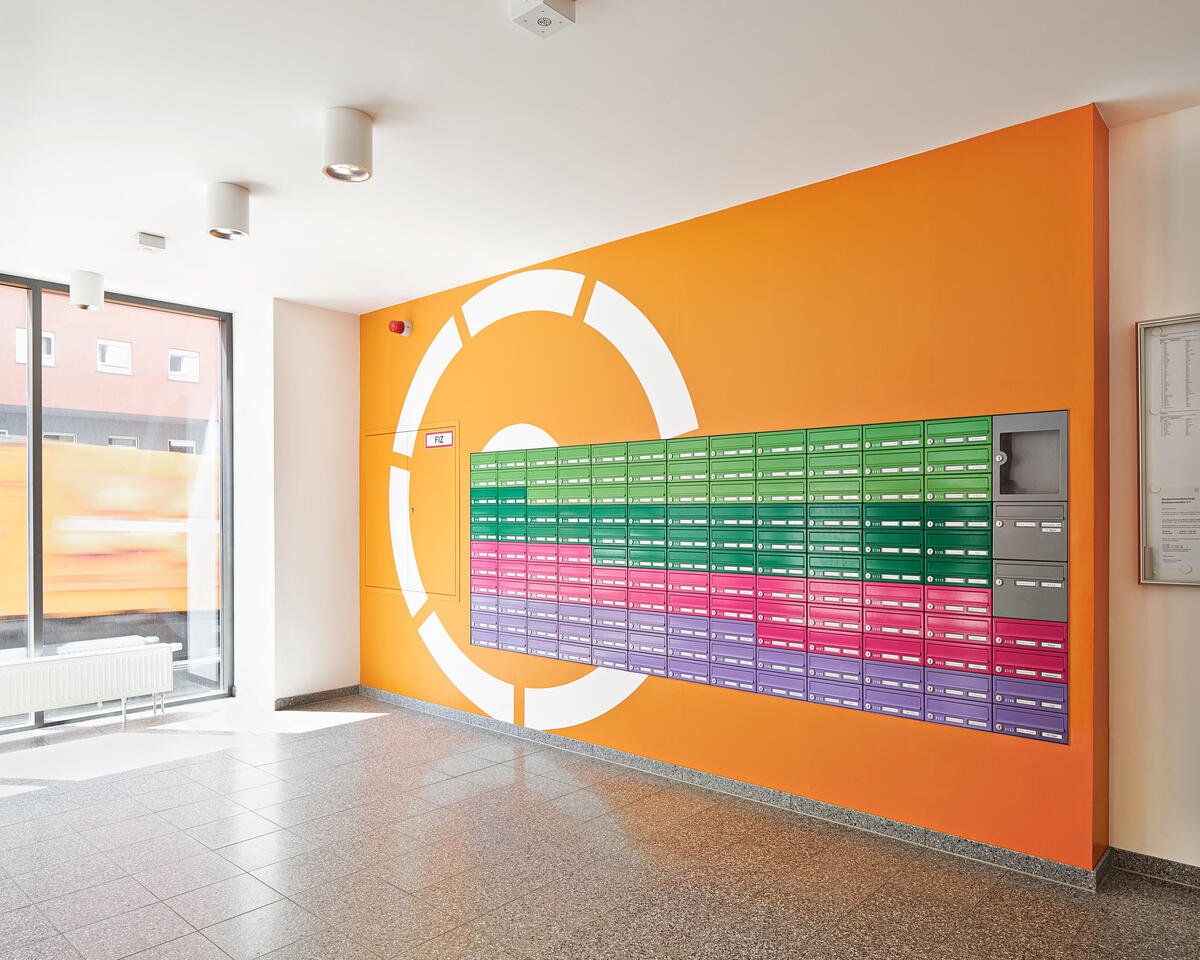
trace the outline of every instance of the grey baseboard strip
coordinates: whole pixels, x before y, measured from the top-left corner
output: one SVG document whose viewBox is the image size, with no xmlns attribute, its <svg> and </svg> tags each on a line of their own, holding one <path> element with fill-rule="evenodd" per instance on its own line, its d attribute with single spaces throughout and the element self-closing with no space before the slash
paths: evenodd
<svg viewBox="0 0 1200 960">
<path fill-rule="evenodd" d="M 417 711 L 638 770 L 740 798 L 764 803 L 804 815 L 892 838 L 1090 891 L 1096 891 L 1110 863 L 1107 851 L 1094 869 L 1088 870 L 970 840 L 772 789 L 625 752 L 388 692 L 363 685 L 360 690 L 362 695 Z"/>
<path fill-rule="evenodd" d="M 358 695 L 362 687 L 356 685 L 275 699 L 275 710 L 283 710 L 312 703 Z"/>
<path fill-rule="evenodd" d="M 1183 885 L 1200 888 L 1200 865 L 1193 865 L 1118 848 L 1111 848 L 1113 868 Z"/>
</svg>

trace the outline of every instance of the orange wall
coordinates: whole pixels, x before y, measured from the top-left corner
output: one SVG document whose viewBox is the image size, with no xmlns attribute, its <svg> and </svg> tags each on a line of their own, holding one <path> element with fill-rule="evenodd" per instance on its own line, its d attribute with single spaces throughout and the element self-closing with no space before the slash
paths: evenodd
<svg viewBox="0 0 1200 960">
<path fill-rule="evenodd" d="M 1107 838 L 1106 636 L 1107 598 L 1094 587 L 1106 581 L 1107 546 L 1096 538 L 1096 515 L 1107 510 L 1106 130 L 1090 106 L 560 258 L 545 265 L 585 273 L 581 312 L 597 279 L 631 299 L 664 337 L 692 394 L 702 434 L 1066 408 L 1071 416 L 1071 744 L 1063 747 L 650 678 L 624 703 L 597 719 L 561 734 L 1083 867 L 1092 867 Z M 468 646 L 467 457 L 503 426 L 522 421 L 540 425 L 561 444 L 656 437 L 654 418 L 636 380 L 614 349 L 578 320 L 532 313 L 496 324 L 465 342 L 432 394 L 425 423 L 458 425 L 457 536 L 445 536 L 446 521 L 420 509 L 440 494 L 421 474 L 433 455 L 418 447 L 411 462 L 414 536 L 418 562 L 452 562 L 458 573 L 455 595 L 432 597 L 413 622 L 392 578 L 363 570 L 362 683 L 478 713 L 445 678 L 415 632 L 432 609 L 470 659 L 518 687 L 516 717 L 521 720 L 521 688 L 555 685 L 583 674 L 586 668 Z M 361 332 L 363 435 L 393 431 L 410 378 L 433 336 L 469 297 L 492 281 L 487 280 L 363 316 Z M 410 465 L 380 437 L 362 445 L 362 556 L 389 554 L 386 468 Z M 396 317 L 416 322 L 412 339 L 391 336 L 385 322 Z"/>
</svg>

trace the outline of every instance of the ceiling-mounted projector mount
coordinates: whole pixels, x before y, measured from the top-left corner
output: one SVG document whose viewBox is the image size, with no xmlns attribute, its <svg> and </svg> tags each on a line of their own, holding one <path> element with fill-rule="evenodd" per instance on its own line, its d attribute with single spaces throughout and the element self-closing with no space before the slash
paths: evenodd
<svg viewBox="0 0 1200 960">
<path fill-rule="evenodd" d="M 535 34 L 544 38 L 560 31 L 575 22 L 575 8 L 576 0 L 511 0 L 512 13 L 514 22 Z"/>
</svg>

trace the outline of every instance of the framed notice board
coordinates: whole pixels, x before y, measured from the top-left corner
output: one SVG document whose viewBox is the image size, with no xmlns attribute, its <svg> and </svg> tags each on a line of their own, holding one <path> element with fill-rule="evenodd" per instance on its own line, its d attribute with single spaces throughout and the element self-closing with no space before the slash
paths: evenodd
<svg viewBox="0 0 1200 960">
<path fill-rule="evenodd" d="M 1200 315 L 1143 322 L 1138 325 L 1141 557 L 1141 582 L 1200 586 Z"/>
</svg>

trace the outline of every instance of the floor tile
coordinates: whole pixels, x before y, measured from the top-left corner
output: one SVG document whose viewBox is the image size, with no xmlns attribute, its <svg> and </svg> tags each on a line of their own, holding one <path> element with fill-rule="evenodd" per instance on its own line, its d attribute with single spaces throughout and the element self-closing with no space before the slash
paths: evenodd
<svg viewBox="0 0 1200 960">
<path fill-rule="evenodd" d="M 59 932 L 47 918 L 34 906 L 30 905 L 16 909 L 0 915 L 0 952 L 17 949 L 55 936 Z"/>
<path fill-rule="evenodd" d="M 224 847 L 218 849 L 219 854 L 242 869 L 249 871 L 310 851 L 316 846 L 313 842 L 287 830 L 276 830 L 270 833 Z"/>
<path fill-rule="evenodd" d="M 133 955 L 129 960 L 230 960 L 228 955 L 200 933 L 193 933 L 175 940 L 160 944 L 145 951 Z"/>
<path fill-rule="evenodd" d="M 200 929 L 258 908 L 281 899 L 280 893 L 249 874 L 241 874 L 183 894 L 166 901 L 167 905 L 193 926 Z"/>
<path fill-rule="evenodd" d="M 192 927 L 165 905 L 156 903 L 64 934 L 86 960 L 117 960 L 184 936 L 192 932 Z"/>
<path fill-rule="evenodd" d="M 243 813 L 202 825 L 185 831 L 188 835 L 211 849 L 223 847 L 258 837 L 278 830 L 279 826 L 256 813 L 247 811 Z"/>
<path fill-rule="evenodd" d="M 27 905 L 32 902 L 29 896 L 14 880 L 7 878 L 0 878 L 0 914 Z"/>
<path fill-rule="evenodd" d="M 116 823 L 90 829 L 81 835 L 98 850 L 102 852 L 174 833 L 176 829 L 173 825 L 158 814 L 148 814 Z"/>
<path fill-rule="evenodd" d="M 14 881 L 33 902 L 47 900 L 113 880 L 125 875 L 126 871 L 106 855 L 98 854 L 66 863 L 56 864 L 35 873 L 16 877 Z"/>
<path fill-rule="evenodd" d="M 395 954 L 395 960 L 523 960 L 519 955 L 483 934 L 463 926 L 451 930 L 433 939 Z"/>
<path fill-rule="evenodd" d="M 156 896 L 131 877 L 124 877 L 40 903 L 39 908 L 60 932 L 67 932 L 156 902 Z"/>
<path fill-rule="evenodd" d="M 170 769 L 150 772 L 136 773 L 119 779 L 117 783 L 120 789 L 132 796 L 138 797 L 143 794 L 161 790 L 187 783 L 189 779 L 179 770 Z"/>
<path fill-rule="evenodd" d="M 266 960 L 377 960 L 381 956 L 363 945 L 351 940 L 344 931 L 330 929 L 304 939 L 266 955 Z M 482 954 L 478 960 L 485 960 Z"/>
<path fill-rule="evenodd" d="M 214 851 L 205 851 L 195 856 L 134 874 L 135 879 L 160 899 L 165 900 L 237 875 L 242 872 L 240 868 Z"/>
<path fill-rule="evenodd" d="M 83 832 L 141 817 L 151 812 L 139 799 L 127 797 L 97 803 L 82 803 L 70 811 L 69 818 L 75 830 Z"/>
<path fill-rule="evenodd" d="M 0 869 L 15 877 L 36 872 L 63 863 L 87 857 L 98 852 L 95 846 L 78 834 L 68 834 L 0 852 Z"/>
<path fill-rule="evenodd" d="M 67 817 L 57 814 L 56 815 L 19 820 L 0 827 L 0 851 L 8 850 L 51 839 L 75 832 L 73 825 Z M 1 811 L 4 804 L 0 804 Z"/>
<path fill-rule="evenodd" d="M 206 928 L 203 934 L 234 960 L 253 960 L 320 932 L 326 926 L 321 920 L 289 900 L 281 900 Z"/>
<path fill-rule="evenodd" d="M 59 935 L 0 955 L 5 960 L 81 960 L 81 955 L 64 936 Z"/>
<path fill-rule="evenodd" d="M 161 812 L 219 796 L 216 792 L 197 782 L 184 778 L 183 782 L 158 790 L 154 790 L 137 796 L 138 802 L 152 812 Z"/>
<path fill-rule="evenodd" d="M 302 785 L 283 781 L 276 781 L 228 794 L 227 798 L 247 809 L 256 811 L 266 806 L 274 805 L 293 798 L 308 795 L 309 791 Z"/>
<path fill-rule="evenodd" d="M 194 802 L 185 804 L 162 811 L 159 815 L 177 829 L 186 830 L 249 812 L 246 808 L 225 797 L 215 795 Z"/>
<path fill-rule="evenodd" d="M 354 805 L 350 803 L 335 801 L 324 795 L 313 794 L 285 800 L 275 804 L 261 807 L 256 811 L 258 815 L 265 818 L 280 827 L 287 827 L 340 812 Z"/>
<path fill-rule="evenodd" d="M 489 870 L 472 870 L 458 874 L 440 882 L 422 888 L 417 894 L 418 898 L 455 918 L 461 923 L 475 918 L 517 898 L 530 890 L 526 885 L 508 878 L 501 872 Z"/>
<path fill-rule="evenodd" d="M 254 876 L 285 896 L 291 897 L 298 893 L 357 872 L 361 869 L 359 865 L 343 859 L 330 850 L 323 848 L 253 870 Z"/>
<path fill-rule="evenodd" d="M 114 862 L 129 873 L 136 873 L 196 856 L 206 850 L 205 846 L 184 833 L 176 832 L 108 851 L 106 855 Z"/>
</svg>

